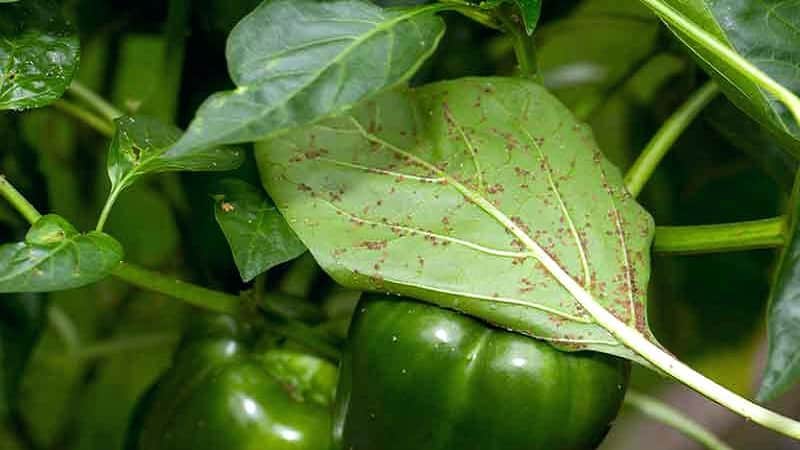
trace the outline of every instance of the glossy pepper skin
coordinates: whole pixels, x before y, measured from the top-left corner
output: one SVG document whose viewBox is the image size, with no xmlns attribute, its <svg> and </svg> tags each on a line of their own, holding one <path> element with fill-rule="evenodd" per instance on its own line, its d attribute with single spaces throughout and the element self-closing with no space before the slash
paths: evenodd
<svg viewBox="0 0 800 450">
<path fill-rule="evenodd" d="M 583 450 L 595 448 L 605 435 L 621 404 L 629 376 L 629 363 L 621 359 L 592 352 L 567 353 L 556 350 L 544 342 L 495 328 L 456 312 L 398 297 L 367 297 L 358 305 L 350 330 L 349 342 L 342 361 L 334 417 L 334 449 L 341 450 Z"/>
<path fill-rule="evenodd" d="M 292 350 L 270 348 L 262 351 L 257 344 L 251 345 L 253 338 L 231 318 L 220 316 L 203 331 L 186 338 L 171 368 L 141 401 L 128 434 L 127 450 L 326 450 L 330 447 L 331 407 L 336 380 L 336 368 L 330 362 Z"/>
</svg>

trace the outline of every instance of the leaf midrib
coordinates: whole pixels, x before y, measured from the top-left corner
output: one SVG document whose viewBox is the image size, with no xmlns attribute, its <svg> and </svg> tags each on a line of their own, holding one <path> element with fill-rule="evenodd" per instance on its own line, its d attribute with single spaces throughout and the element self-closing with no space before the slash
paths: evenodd
<svg viewBox="0 0 800 450">
<path fill-rule="evenodd" d="M 448 184 L 452 186 L 469 200 L 480 207 L 487 214 L 513 234 L 531 251 L 535 259 L 541 263 L 560 284 L 564 285 L 564 280 L 568 279 L 591 297 L 579 283 L 570 275 L 532 238 L 506 215 L 482 196 L 475 192 L 447 173 L 425 160 L 367 132 L 360 123 L 351 118 L 351 120 L 361 134 L 367 139 L 384 146 L 401 155 L 410 159 L 446 180 Z M 582 302 L 576 298 L 574 299 L 583 307 Z M 568 287 L 564 286 L 570 294 L 574 296 Z M 630 315 L 635 316 L 635 309 Z M 591 323 L 595 323 L 592 318 Z"/>
</svg>

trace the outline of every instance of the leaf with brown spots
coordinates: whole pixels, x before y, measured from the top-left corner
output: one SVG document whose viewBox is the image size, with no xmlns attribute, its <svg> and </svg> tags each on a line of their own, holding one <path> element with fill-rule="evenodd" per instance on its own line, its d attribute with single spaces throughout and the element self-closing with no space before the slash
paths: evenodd
<svg viewBox="0 0 800 450">
<path fill-rule="evenodd" d="M 248 282 L 271 268 L 300 256 L 306 250 L 304 245 L 299 241 L 270 200 L 262 190 L 241 180 L 232 178 L 219 181 L 214 197 L 216 201 L 215 218 L 228 242 L 236 265 L 243 281 Z"/>
<path fill-rule="evenodd" d="M 444 82 L 413 90 L 396 90 L 359 106 L 348 115 L 332 119 L 257 146 L 257 156 L 264 184 L 296 233 L 323 267 L 339 282 L 349 287 L 407 295 L 471 314 L 503 327 L 543 339 L 565 350 L 593 350 L 641 360 L 597 322 L 597 307 L 654 341 L 645 318 L 645 299 L 650 267 L 649 249 L 653 233 L 652 219 L 624 189 L 620 172 L 603 157 L 587 127 L 576 122 L 567 109 L 539 85 L 520 79 L 486 78 Z M 296 158 L 311 151 L 313 158 Z"/>
</svg>

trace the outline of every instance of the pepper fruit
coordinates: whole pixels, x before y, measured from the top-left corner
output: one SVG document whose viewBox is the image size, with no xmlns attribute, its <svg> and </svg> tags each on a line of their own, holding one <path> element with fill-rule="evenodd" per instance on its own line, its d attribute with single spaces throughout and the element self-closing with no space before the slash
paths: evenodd
<svg viewBox="0 0 800 450">
<path fill-rule="evenodd" d="M 172 367 L 142 399 L 135 413 L 128 436 L 127 450 L 229 450 L 248 449 L 291 450 L 326 450 L 330 447 L 331 407 L 336 380 L 336 367 L 325 360 L 296 351 L 278 348 L 261 349 L 255 334 L 228 316 L 218 316 L 203 332 L 189 335 L 177 353 Z"/>
<path fill-rule="evenodd" d="M 606 434 L 621 405 L 629 378 L 630 364 L 620 358 L 593 352 L 568 353 L 557 350 L 545 342 L 490 326 L 478 320 L 453 311 L 407 299 L 373 296 L 363 299 L 356 309 L 342 361 L 334 417 L 334 449 L 345 450 L 580 450 L 595 448 Z"/>
</svg>

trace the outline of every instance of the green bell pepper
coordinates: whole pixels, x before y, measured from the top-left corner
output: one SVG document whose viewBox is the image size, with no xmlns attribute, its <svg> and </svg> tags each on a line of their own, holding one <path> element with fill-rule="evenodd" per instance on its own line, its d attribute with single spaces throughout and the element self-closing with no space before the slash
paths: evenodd
<svg viewBox="0 0 800 450">
<path fill-rule="evenodd" d="M 342 360 L 334 417 L 334 449 L 347 450 L 581 450 L 594 448 L 604 437 L 622 402 L 629 377 L 630 363 L 619 358 L 592 352 L 565 353 L 542 341 L 491 327 L 473 318 L 434 306 L 395 297 L 368 297 L 358 305 L 350 330 L 349 342 Z"/>
<path fill-rule="evenodd" d="M 219 316 L 199 334 L 189 335 L 178 352 L 172 367 L 140 402 L 128 436 L 128 450 L 237 450 L 241 449 L 296 450 L 327 450 L 330 444 L 331 408 L 336 380 L 336 367 L 327 361 L 293 350 L 275 348 L 271 345 L 261 350 L 257 335 L 229 317 Z"/>
</svg>

